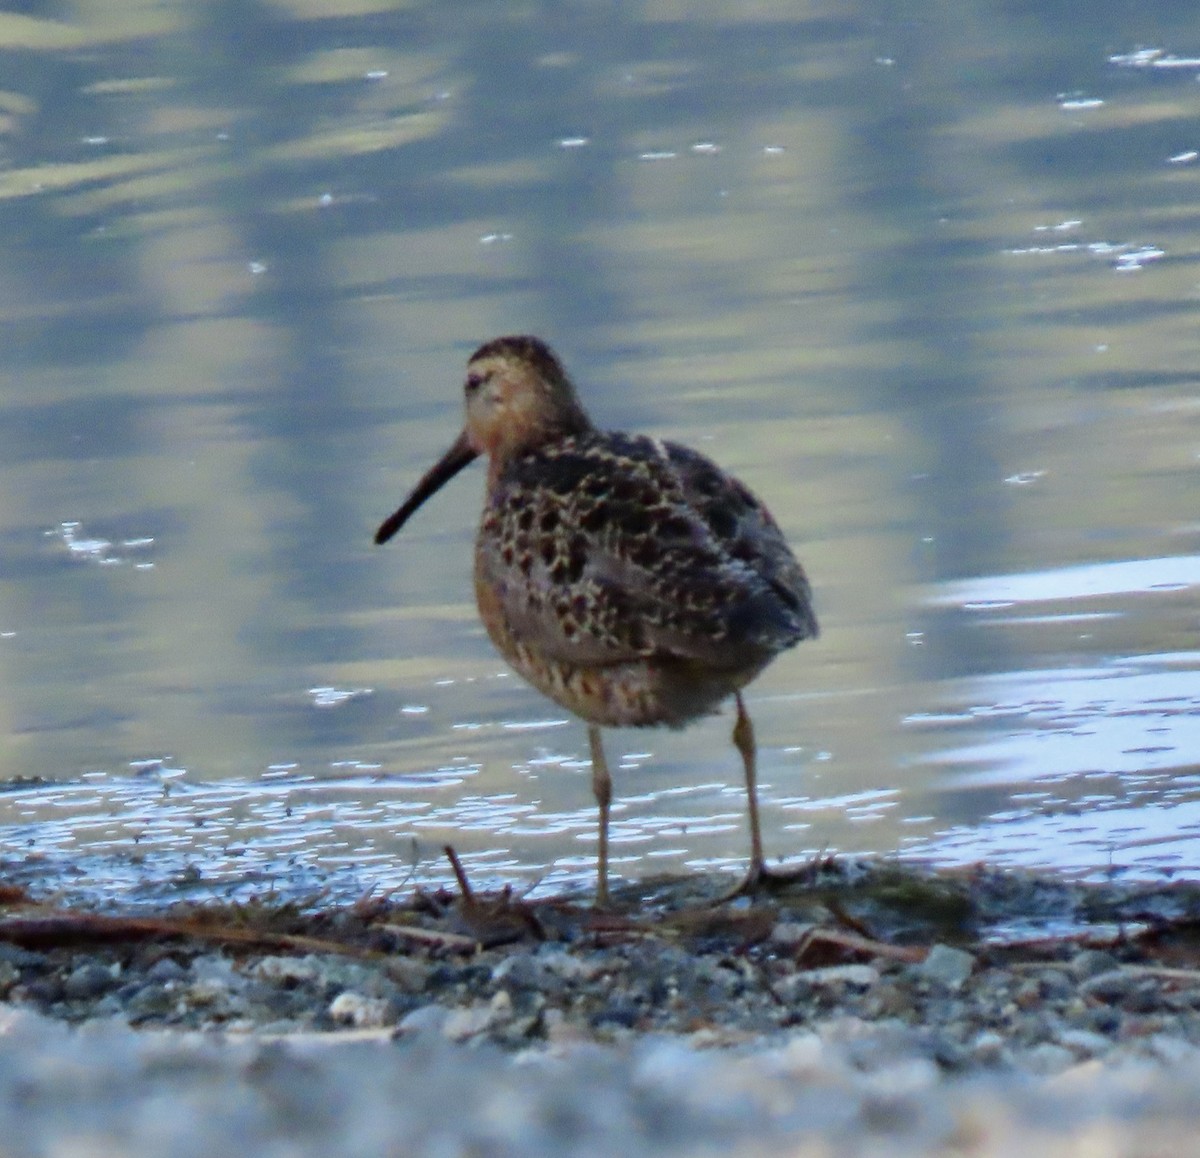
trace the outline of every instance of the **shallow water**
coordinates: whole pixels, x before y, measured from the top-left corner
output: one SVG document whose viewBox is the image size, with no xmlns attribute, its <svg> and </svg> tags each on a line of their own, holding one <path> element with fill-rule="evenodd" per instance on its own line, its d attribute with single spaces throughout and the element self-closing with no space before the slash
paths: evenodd
<svg viewBox="0 0 1200 1158">
<path fill-rule="evenodd" d="M 812 575 L 824 634 L 780 659 L 749 691 L 760 744 L 767 850 L 788 859 L 827 849 L 1058 867 L 1085 875 L 1199 873 L 1200 705 L 1197 329 L 1200 237 L 1200 44 L 1189 12 L 1094 4 L 1085 29 L 1068 6 L 965 5 L 951 26 L 931 3 L 880 16 L 871 5 L 708 4 L 546 14 L 486 1 L 467 10 L 357 3 L 255 9 L 232 32 L 219 6 L 66 7 L 60 22 L 2 16 L 0 303 L 0 546 L 0 771 L 15 784 L 0 800 L 5 843 L 109 897 L 152 888 L 392 884 L 447 876 L 438 849 L 451 840 L 480 881 L 586 882 L 595 840 L 583 728 L 507 673 L 476 622 L 468 575 L 481 472 L 456 479 L 384 550 L 370 546 L 374 527 L 457 432 L 463 357 L 493 334 L 533 330 L 556 344 L 599 423 L 692 443 L 765 497 Z M 614 862 L 622 874 L 739 863 L 746 853 L 742 796 L 728 713 L 685 730 L 609 733 L 617 786 Z"/>
</svg>

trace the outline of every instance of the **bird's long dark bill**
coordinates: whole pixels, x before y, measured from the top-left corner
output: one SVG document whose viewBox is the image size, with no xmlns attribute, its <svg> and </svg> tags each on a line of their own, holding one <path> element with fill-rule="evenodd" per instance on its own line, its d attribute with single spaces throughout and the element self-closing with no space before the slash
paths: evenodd
<svg viewBox="0 0 1200 1158">
<path fill-rule="evenodd" d="M 423 503 L 476 458 L 480 453 L 470 446 L 465 430 L 436 464 L 427 471 L 401 506 L 381 524 L 375 534 L 374 540 L 376 544 L 383 544 L 399 531 L 410 517 Z"/>
</svg>

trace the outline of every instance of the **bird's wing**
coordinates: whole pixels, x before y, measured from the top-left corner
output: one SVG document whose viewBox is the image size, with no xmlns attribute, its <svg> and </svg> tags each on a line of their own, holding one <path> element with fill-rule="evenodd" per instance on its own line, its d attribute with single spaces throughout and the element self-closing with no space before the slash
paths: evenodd
<svg viewBox="0 0 1200 1158">
<path fill-rule="evenodd" d="M 814 638 L 819 630 L 813 609 L 810 584 L 804 571 L 767 508 L 740 480 L 724 472 L 705 456 L 680 444 L 664 443 L 667 455 L 679 478 L 688 505 L 702 517 L 724 553 L 750 567 L 795 615 L 802 631 L 800 638 Z"/>
<path fill-rule="evenodd" d="M 511 633 L 549 658 L 570 664 L 611 664 L 655 657 L 693 660 L 717 667 L 739 668 L 759 652 L 765 658 L 809 635 L 806 583 L 787 569 L 788 550 L 769 516 L 748 491 L 695 452 L 641 437 L 593 432 L 549 445 L 510 463 L 491 490 L 480 536 L 478 576 L 499 602 Z M 754 528 L 769 545 L 770 563 L 760 575 L 754 549 Z M 727 508 L 737 534 L 724 535 Z"/>
</svg>

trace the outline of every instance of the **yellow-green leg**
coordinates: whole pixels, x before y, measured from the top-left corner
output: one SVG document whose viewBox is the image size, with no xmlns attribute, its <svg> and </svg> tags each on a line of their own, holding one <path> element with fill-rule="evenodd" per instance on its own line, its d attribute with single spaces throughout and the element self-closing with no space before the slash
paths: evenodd
<svg viewBox="0 0 1200 1158">
<path fill-rule="evenodd" d="M 748 872 L 739 892 L 750 891 L 768 875 L 763 852 L 757 791 L 756 746 L 753 726 L 740 692 L 735 693 L 737 716 L 732 735 L 733 742 L 742 756 L 744 767 L 751 846 L 750 862 Z"/>
<path fill-rule="evenodd" d="M 609 901 L 607 878 L 608 866 L 608 832 L 612 793 L 612 784 L 601 741 L 600 729 L 594 725 L 587 725 L 592 767 L 592 785 L 599 811 L 598 834 L 598 873 L 596 895 L 596 907 L 608 906 Z"/>
</svg>

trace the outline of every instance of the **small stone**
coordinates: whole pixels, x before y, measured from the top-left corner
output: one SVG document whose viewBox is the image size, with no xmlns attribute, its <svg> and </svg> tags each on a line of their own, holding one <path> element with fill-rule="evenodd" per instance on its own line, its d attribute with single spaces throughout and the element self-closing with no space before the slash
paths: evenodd
<svg viewBox="0 0 1200 1158">
<path fill-rule="evenodd" d="M 879 982 L 880 974 L 873 966 L 862 964 L 847 964 L 793 972 L 775 981 L 773 988 L 778 997 L 786 1004 L 803 1001 L 812 997 L 818 992 L 836 997 L 846 990 L 869 990 Z"/>
<path fill-rule="evenodd" d="M 463 1042 L 475 1037 L 489 1029 L 497 1018 L 489 1003 L 478 1003 L 468 1007 L 451 1010 L 441 1026 L 442 1035 L 452 1041 Z"/>
<path fill-rule="evenodd" d="M 1081 1014 L 1071 1017 L 1074 1027 L 1092 1031 L 1108 1037 L 1116 1036 L 1121 1029 L 1122 1018 L 1119 1012 L 1105 1005 L 1086 1008 Z"/>
<path fill-rule="evenodd" d="M 53 974 L 16 984 L 10 992 L 10 1000 L 21 1003 L 29 1003 L 39 1005 L 50 1005 L 62 1000 L 64 993 L 63 979 Z"/>
<path fill-rule="evenodd" d="M 876 984 L 880 979 L 879 971 L 873 966 L 866 964 L 846 964 L 809 970 L 805 975 L 813 986 L 828 987 L 848 987 L 866 989 Z"/>
<path fill-rule="evenodd" d="M 769 944 L 785 949 L 796 949 L 809 938 L 816 927 L 812 922 L 780 921 L 774 927 L 768 939 Z"/>
<path fill-rule="evenodd" d="M 547 1043 L 560 1046 L 576 1045 L 588 1040 L 588 1035 L 578 1024 L 568 1019 L 561 1009 L 551 1008 L 544 1011 L 542 1018 L 542 1025 Z"/>
<path fill-rule="evenodd" d="M 696 982 L 717 988 L 728 993 L 745 988 L 748 978 L 740 967 L 745 962 L 715 961 L 704 957 L 694 962 L 694 973 Z M 752 977 L 748 980 L 752 983 L 756 980 Z"/>
<path fill-rule="evenodd" d="M 165 985 L 159 984 L 148 984 L 128 997 L 125 1007 L 126 1015 L 135 1023 L 144 1019 L 167 1017 L 174 1011 L 179 1000 L 179 995 L 170 982 Z"/>
<path fill-rule="evenodd" d="M 1119 963 L 1112 954 L 1104 951 L 1092 949 L 1086 949 L 1076 954 L 1068 964 L 1068 969 L 1078 980 L 1086 980 L 1119 968 Z"/>
<path fill-rule="evenodd" d="M 873 987 L 863 1002 L 862 1013 L 872 1019 L 887 1017 L 903 1017 L 913 1010 L 913 997 L 909 988 L 885 982 Z"/>
<path fill-rule="evenodd" d="M 1157 980 L 1153 978 L 1143 978 L 1138 980 L 1122 1001 L 1122 1008 L 1132 1013 L 1141 1014 L 1151 1014 L 1161 1010 L 1163 1005 L 1161 989 Z"/>
<path fill-rule="evenodd" d="M 145 971 L 145 980 L 157 983 L 164 983 L 179 980 L 185 976 L 186 971 L 173 957 L 162 957 Z"/>
<path fill-rule="evenodd" d="M 631 1002 L 615 998 L 611 1003 L 590 1018 L 590 1024 L 597 1029 L 614 1027 L 631 1029 L 636 1026 L 641 1016 L 641 1010 Z"/>
<path fill-rule="evenodd" d="M 1149 1038 L 1145 1044 L 1147 1051 L 1157 1060 L 1172 1068 L 1184 1065 L 1194 1065 L 1197 1055 L 1197 1047 L 1188 1041 L 1167 1034 L 1159 1033 Z"/>
<path fill-rule="evenodd" d="M 400 1034 L 441 1033 L 450 1013 L 447 1008 L 436 1003 L 431 1003 L 419 1007 L 406 1014 L 398 1023 L 397 1030 Z"/>
<path fill-rule="evenodd" d="M 1109 1039 L 1098 1033 L 1080 1029 L 1065 1028 L 1056 1035 L 1056 1043 L 1071 1051 L 1077 1060 L 1086 1060 L 1096 1057 L 1101 1057 L 1111 1049 L 1111 1043 Z"/>
<path fill-rule="evenodd" d="M 533 988 L 537 986 L 541 971 L 532 955 L 527 953 L 516 953 L 501 960 L 492 970 L 492 980 L 497 983 L 502 982 L 520 988 Z"/>
<path fill-rule="evenodd" d="M 19 968 L 46 967 L 48 960 L 45 954 L 25 949 L 13 944 L 0 942 L 0 960 Z"/>
<path fill-rule="evenodd" d="M 538 951 L 536 958 L 539 966 L 546 971 L 567 982 L 590 982 L 612 966 L 613 962 L 606 962 L 601 955 L 591 959 L 575 955 L 556 948 Z"/>
<path fill-rule="evenodd" d="M 63 984 L 63 996 L 69 1000 L 88 1000 L 96 998 L 113 988 L 117 981 L 112 969 L 96 963 L 88 963 L 75 968 L 66 978 Z"/>
<path fill-rule="evenodd" d="M 533 1014 L 526 1016 L 507 1019 L 502 1025 L 494 1029 L 495 1039 L 498 1043 L 512 1047 L 523 1045 L 536 1036 L 541 1025 L 541 1018 L 539 1014 Z"/>
<path fill-rule="evenodd" d="M 391 981 L 408 993 L 420 993 L 427 985 L 431 970 L 430 964 L 422 960 L 406 957 L 397 957 L 393 956 L 384 964 L 384 970 Z"/>
<path fill-rule="evenodd" d="M 958 991 L 971 976 L 976 964 L 975 957 L 969 952 L 939 943 L 931 948 L 925 960 L 917 968 L 917 974 L 924 979 L 952 991 Z"/>
<path fill-rule="evenodd" d="M 1043 998 L 1041 987 L 1037 979 L 1027 978 L 1017 987 L 1012 996 L 1012 1000 L 1018 1009 L 1025 1011 L 1037 1008 L 1042 1004 Z"/>
<path fill-rule="evenodd" d="M 230 988 L 241 981 L 240 977 L 235 971 L 232 963 L 228 958 L 215 954 L 198 957 L 191 963 L 190 972 L 192 977 L 198 981 L 214 981 L 223 983 Z"/>
<path fill-rule="evenodd" d="M 124 1021 L 125 1003 L 114 990 L 91 1003 L 87 1008 L 85 1025 L 89 1023 L 102 1025 L 114 1018 L 120 1018 Z"/>
<path fill-rule="evenodd" d="M 974 1059 L 970 1050 L 963 1044 L 946 1035 L 942 1035 L 934 1038 L 928 1047 L 934 1060 L 943 1071 L 954 1071 L 965 1070 Z"/>
<path fill-rule="evenodd" d="M 1091 1007 L 1077 992 L 1063 1007 L 1064 1016 L 1075 1021 L 1087 1019 L 1091 1012 Z"/>
<path fill-rule="evenodd" d="M 975 1061 L 982 1065 L 997 1066 L 1005 1063 L 1008 1059 L 1008 1050 L 1004 1037 L 992 1030 L 986 1030 L 979 1033 L 971 1044 L 970 1051 Z"/>
<path fill-rule="evenodd" d="M 900 1104 L 910 1099 L 926 1096 L 936 1087 L 940 1079 L 939 1067 L 930 1059 L 918 1056 L 889 1058 L 877 1068 L 860 1074 L 860 1082 L 868 1103 L 875 1104 L 864 1109 L 883 1108 L 899 1108 Z"/>
<path fill-rule="evenodd" d="M 1041 994 L 1045 1000 L 1060 1002 L 1068 1000 L 1076 990 L 1076 983 L 1063 969 L 1048 968 L 1040 972 L 1037 977 Z"/>
<path fill-rule="evenodd" d="M 319 978 L 321 972 L 318 960 L 311 956 L 301 958 L 282 956 L 267 956 L 254 963 L 249 971 L 251 976 L 274 983 L 297 984 L 314 981 Z"/>
<path fill-rule="evenodd" d="M 1018 1064 L 1030 1072 L 1041 1075 L 1054 1075 L 1062 1072 L 1076 1063 L 1075 1055 L 1064 1047 L 1047 1042 L 1042 1042 L 1017 1057 Z"/>
<path fill-rule="evenodd" d="M 1137 985 L 1137 979 L 1124 970 L 1117 968 L 1091 976 L 1080 985 L 1080 992 L 1087 996 L 1112 1004 L 1122 1001 L 1132 993 Z"/>
<path fill-rule="evenodd" d="M 351 991 L 344 991 L 331 1001 L 326 1012 L 335 1023 L 354 1026 L 356 1028 L 380 1028 L 392 1022 L 390 1003 L 382 998 L 373 998 Z"/>
<path fill-rule="evenodd" d="M 186 997 L 189 1004 L 197 1007 L 218 1006 L 231 996 L 232 990 L 228 983 L 218 978 L 203 978 L 194 982 L 186 988 Z"/>
</svg>

